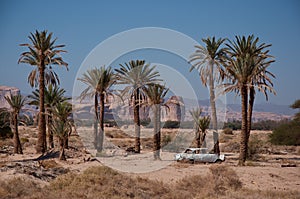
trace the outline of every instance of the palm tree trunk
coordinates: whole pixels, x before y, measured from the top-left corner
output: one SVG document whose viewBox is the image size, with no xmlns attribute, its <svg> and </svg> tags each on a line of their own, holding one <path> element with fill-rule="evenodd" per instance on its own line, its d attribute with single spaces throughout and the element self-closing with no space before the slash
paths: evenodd
<svg viewBox="0 0 300 199">
<path fill-rule="evenodd" d="M 212 114 L 212 124 L 213 128 L 217 133 L 218 131 L 217 113 L 216 111 L 215 94 L 214 79 L 213 75 L 214 73 L 213 66 L 214 68 L 214 63 L 211 63 L 210 66 L 209 84 L 209 86 L 210 102 Z M 220 154 L 219 144 L 219 140 L 214 141 L 214 153 L 219 154 Z"/>
<path fill-rule="evenodd" d="M 68 140 L 69 134 L 64 140 L 64 147 L 65 149 L 69 149 L 68 144 Z"/>
<path fill-rule="evenodd" d="M 139 92 L 138 88 L 135 92 L 134 99 L 134 118 L 135 134 L 135 153 L 140 153 L 140 125 L 139 108 L 140 108 L 139 101 Z"/>
<path fill-rule="evenodd" d="M 49 148 L 52 149 L 54 148 L 54 145 L 53 134 L 51 126 L 52 126 L 52 117 L 51 112 L 49 109 L 47 116 L 47 124 L 48 134 L 48 138 Z"/>
<path fill-rule="evenodd" d="M 23 154 L 22 149 L 22 148 L 19 137 L 18 130 L 18 114 L 16 113 L 15 112 L 13 121 L 14 123 L 14 134 L 13 138 L 14 146 L 14 153 L 21 154 Z"/>
<path fill-rule="evenodd" d="M 153 107 L 153 113 L 154 131 L 153 147 L 154 159 L 156 160 L 160 160 L 160 156 L 161 140 L 161 132 L 160 117 L 161 119 L 160 110 L 160 104 L 154 104 Z"/>
<path fill-rule="evenodd" d="M 104 95 L 102 92 L 100 95 L 100 109 L 99 120 L 100 126 L 99 136 L 98 138 L 99 140 L 98 145 L 99 143 L 97 151 L 100 152 L 103 150 L 103 146 L 104 134 Z"/>
<path fill-rule="evenodd" d="M 206 148 L 206 141 L 205 143 L 206 133 L 204 132 L 202 132 L 202 135 L 201 144 L 199 148 L 201 147 Z"/>
<path fill-rule="evenodd" d="M 63 138 L 59 138 L 60 146 L 60 151 L 59 160 L 66 160 L 65 153 L 64 139 Z"/>
<path fill-rule="evenodd" d="M 196 133 L 197 149 L 198 148 L 202 147 L 201 146 L 201 132 L 198 130 Z"/>
<path fill-rule="evenodd" d="M 247 143 L 249 140 L 251 130 L 252 122 L 252 116 L 254 104 L 255 96 L 255 92 L 254 87 L 252 87 L 250 88 L 249 97 L 249 101 L 248 112 L 247 121 L 248 119 L 247 123 L 248 121 L 247 128 L 248 128 L 247 133 Z"/>
<path fill-rule="evenodd" d="M 240 92 L 241 94 L 241 100 L 242 122 L 241 131 L 240 150 L 238 166 L 239 165 L 243 166 L 245 164 L 247 152 L 248 147 L 247 136 L 247 131 L 248 129 L 247 124 L 248 126 L 247 117 L 247 113 L 248 97 L 247 86 L 245 85 L 243 85 Z"/>
<path fill-rule="evenodd" d="M 94 124 L 94 146 L 96 150 L 98 147 L 98 98 L 97 93 L 95 93 L 94 100 L 95 117 Z"/>
<path fill-rule="evenodd" d="M 46 140 L 46 125 L 45 116 L 44 97 L 45 81 L 44 76 L 45 66 L 43 56 L 40 56 L 41 63 L 39 67 L 39 92 L 40 94 L 39 99 L 40 97 L 39 104 L 39 122 L 38 126 L 39 128 L 38 139 L 36 148 L 36 152 L 38 153 L 42 153 L 46 152 L 47 147 Z"/>
</svg>

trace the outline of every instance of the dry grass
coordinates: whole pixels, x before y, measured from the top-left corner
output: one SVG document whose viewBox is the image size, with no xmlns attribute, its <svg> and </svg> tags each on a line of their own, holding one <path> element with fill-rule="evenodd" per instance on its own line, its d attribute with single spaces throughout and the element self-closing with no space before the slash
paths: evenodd
<svg viewBox="0 0 300 199">
<path fill-rule="evenodd" d="M 64 198 L 68 199 L 81 198 L 154 198 L 172 198 L 176 199 L 187 198 L 254 198 L 297 198 L 300 193 L 296 192 L 264 191 L 254 191 L 241 188 L 242 184 L 234 170 L 228 167 L 221 165 L 215 165 L 210 167 L 210 173 L 204 176 L 198 175 L 184 178 L 173 184 L 168 184 L 139 177 L 132 177 L 127 174 L 123 174 L 115 171 L 107 167 L 91 167 L 81 174 L 70 173 L 59 177 L 53 181 L 49 185 L 42 188 L 37 184 L 32 181 L 16 178 L 6 182 L 0 181 L 0 198 Z"/>
</svg>

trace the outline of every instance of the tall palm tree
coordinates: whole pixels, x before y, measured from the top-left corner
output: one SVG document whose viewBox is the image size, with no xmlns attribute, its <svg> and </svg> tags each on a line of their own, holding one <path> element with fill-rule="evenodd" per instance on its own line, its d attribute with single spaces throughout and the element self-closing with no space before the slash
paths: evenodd
<svg viewBox="0 0 300 199">
<path fill-rule="evenodd" d="M 44 77 L 46 86 L 47 85 L 51 84 L 52 85 L 59 85 L 60 83 L 59 78 L 57 74 L 52 68 L 51 66 L 48 68 L 49 67 L 45 68 Z M 39 84 L 39 72 L 38 68 L 34 68 L 29 74 L 28 77 L 28 83 L 29 83 L 31 87 L 37 87 Z"/>
<path fill-rule="evenodd" d="M 46 30 L 40 32 L 36 30 L 36 33 L 30 33 L 29 40 L 30 38 L 31 43 L 23 44 L 20 45 L 23 46 L 28 47 L 29 51 L 23 52 L 20 57 L 18 63 L 25 63 L 37 67 L 38 72 L 40 97 L 39 112 L 39 131 L 37 145 L 36 149 L 37 153 L 43 153 L 47 150 L 46 137 L 46 132 L 45 111 L 44 101 L 45 79 L 45 70 L 47 70 L 47 66 L 55 65 L 66 66 L 69 64 L 65 63 L 59 53 L 67 52 L 59 49 L 66 45 L 55 45 L 56 39 L 52 39 L 52 33 L 48 34 Z"/>
<path fill-rule="evenodd" d="M 10 124 L 12 130 L 13 128 L 13 137 L 14 149 L 14 153 L 23 154 L 22 147 L 20 142 L 19 135 L 18 126 L 20 121 L 19 118 L 20 111 L 22 110 L 27 103 L 27 99 L 21 95 L 19 94 L 8 97 L 9 96 L 5 96 L 5 99 L 8 103 L 10 107 L 11 108 L 2 108 L 0 111 L 1 114 L 5 114 L 7 116 L 6 117 L 10 118 Z"/>
<path fill-rule="evenodd" d="M 47 88 L 45 90 L 45 96 L 44 100 L 45 104 L 45 113 L 47 117 L 46 118 L 46 124 L 48 132 L 48 138 L 49 148 L 54 148 L 53 136 L 52 127 L 51 122 L 52 124 L 52 116 L 53 118 L 52 111 L 53 107 L 58 103 L 66 101 L 72 99 L 64 96 L 66 92 L 64 88 L 60 88 L 56 85 L 48 84 Z M 38 106 L 40 98 L 39 97 L 39 90 L 37 89 L 31 93 L 33 94 L 28 96 L 28 97 L 33 100 L 29 103 L 32 105 L 34 105 Z"/>
<path fill-rule="evenodd" d="M 221 59 L 224 53 L 225 48 L 221 48 L 221 46 L 226 39 L 219 38 L 217 41 L 214 36 L 212 39 L 209 37 L 206 39 L 202 39 L 206 46 L 205 47 L 201 46 L 195 46 L 196 50 L 190 57 L 189 61 L 192 65 L 190 71 L 194 69 L 198 70 L 201 80 L 202 84 L 205 86 L 209 85 L 210 103 L 212 114 L 212 125 L 214 130 L 217 131 L 218 127 L 216 107 L 215 100 L 216 102 L 215 91 L 215 83 L 219 83 L 222 78 L 220 75 Z M 219 147 L 219 141 L 217 140 L 214 148 L 216 153 L 220 154 Z"/>
<path fill-rule="evenodd" d="M 241 96 L 242 116 L 242 127 L 240 147 L 239 165 L 244 165 L 246 159 L 248 147 L 248 142 L 250 134 L 253 107 L 255 96 L 255 88 L 264 93 L 268 99 L 267 91 L 275 93 L 274 89 L 272 88 L 273 84 L 269 76 L 274 77 L 267 69 L 274 60 L 268 60 L 272 56 L 268 55 L 269 50 L 263 51 L 271 45 L 262 44 L 257 47 L 258 38 L 254 39 L 253 35 L 246 37 L 236 36 L 236 41 L 233 42 L 229 41 L 229 44 L 225 44 L 228 48 L 226 51 L 227 53 L 225 65 L 225 73 L 230 82 L 224 84 L 225 88 L 224 92 L 236 92 Z"/>
<path fill-rule="evenodd" d="M 145 90 L 147 97 L 148 101 L 148 105 L 152 106 L 153 110 L 153 122 L 154 128 L 153 147 L 154 159 L 156 160 L 160 159 L 161 138 L 161 106 L 164 101 L 164 98 L 169 90 L 165 86 L 157 84 L 152 84 L 154 85 L 149 85 L 149 87 Z"/>
<path fill-rule="evenodd" d="M 53 108 L 53 115 L 54 119 L 52 123 L 51 124 L 53 132 L 58 136 L 59 140 L 60 150 L 60 154 L 59 159 L 61 160 L 65 160 L 65 146 L 66 140 L 71 132 L 72 132 L 72 121 L 70 117 L 72 113 L 72 104 L 66 101 L 58 103 Z"/>
<path fill-rule="evenodd" d="M 95 140 L 95 147 L 99 153 L 100 152 L 101 152 L 103 148 L 104 130 L 104 109 L 105 101 L 107 98 L 107 96 L 111 94 L 110 90 L 111 86 L 115 83 L 115 78 L 113 73 L 111 67 L 105 68 L 105 66 L 102 66 L 102 67 L 89 70 L 85 73 L 84 73 L 82 77 L 77 80 L 81 81 L 88 86 L 85 90 L 83 90 L 80 96 L 81 99 L 88 97 L 94 98 L 95 120 L 94 126 Z M 100 128 L 100 132 L 98 132 L 98 120 L 99 122 Z M 100 102 L 100 109 L 98 114 L 98 105 Z M 98 100 L 98 96 L 99 98 L 99 103 Z"/>
<path fill-rule="evenodd" d="M 155 70 L 155 66 L 150 66 L 150 64 L 146 64 L 144 60 L 132 60 L 128 63 L 123 64 L 125 65 L 120 64 L 120 68 L 114 70 L 118 73 L 116 74 L 117 80 L 117 84 L 126 85 L 124 89 L 121 92 L 121 96 L 127 96 L 132 103 L 134 111 L 135 135 L 135 152 L 140 154 L 140 120 L 139 113 L 140 105 L 142 104 L 142 100 L 145 100 L 146 95 L 145 90 L 148 86 L 160 82 L 161 80 L 156 78 L 159 77 L 159 73 Z"/>
<path fill-rule="evenodd" d="M 229 54 L 232 57 L 241 57 L 250 56 L 255 60 L 253 61 L 259 68 L 263 67 L 265 68 L 275 61 L 274 59 L 269 60 L 268 58 L 273 58 L 273 56 L 269 55 L 269 50 L 263 51 L 267 48 L 271 46 L 271 44 L 267 44 L 263 43 L 258 46 L 259 38 L 254 38 L 254 34 L 247 37 L 240 37 L 236 36 L 236 42 L 229 41 L 230 44 L 225 45 L 230 49 Z M 264 94 L 268 101 L 268 95 L 267 91 L 276 95 L 271 78 L 275 78 L 274 74 L 266 70 L 260 73 L 253 77 L 252 82 L 249 86 L 249 92 L 248 115 L 248 138 L 249 138 L 251 126 L 252 114 L 255 97 L 256 91 L 255 93 L 255 88 Z"/>
<path fill-rule="evenodd" d="M 210 118 L 209 116 L 205 116 L 201 117 L 202 110 L 198 108 L 199 109 L 191 110 L 190 113 L 194 121 L 194 126 L 196 134 L 197 147 L 199 148 L 202 147 L 206 147 L 206 143 L 205 141 L 207 129 L 209 128 L 210 122 Z"/>
</svg>

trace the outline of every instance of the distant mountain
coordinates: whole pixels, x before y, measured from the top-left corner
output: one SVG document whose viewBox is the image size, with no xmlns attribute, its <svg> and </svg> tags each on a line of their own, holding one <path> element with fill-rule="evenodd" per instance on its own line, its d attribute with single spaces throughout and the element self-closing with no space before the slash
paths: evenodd
<svg viewBox="0 0 300 199">
<path fill-rule="evenodd" d="M 287 115 L 292 116 L 298 111 L 289 107 L 289 105 L 280 105 L 269 103 L 264 103 L 260 104 L 255 104 L 254 107 L 254 111 L 257 112 L 268 112 L 280 115 Z M 186 110 L 188 110 L 198 106 L 202 107 L 206 107 L 210 106 L 210 104 L 209 99 L 199 100 L 190 99 L 184 98 L 184 102 L 186 107 Z M 239 104 L 227 104 L 226 107 L 229 112 L 240 112 L 241 110 L 241 105 Z M 221 106 L 225 106 L 224 105 L 221 101 L 217 101 L 217 104 L 220 104 Z"/>
<path fill-rule="evenodd" d="M 268 112 L 277 114 L 282 115 L 287 115 L 291 116 L 295 114 L 298 111 L 289 107 L 289 105 L 280 105 L 269 103 L 265 103 L 261 104 L 255 104 L 254 107 L 254 111 L 259 112 Z M 239 111 L 241 110 L 241 106 L 238 104 L 228 104 L 227 107 L 234 111 Z"/>
</svg>

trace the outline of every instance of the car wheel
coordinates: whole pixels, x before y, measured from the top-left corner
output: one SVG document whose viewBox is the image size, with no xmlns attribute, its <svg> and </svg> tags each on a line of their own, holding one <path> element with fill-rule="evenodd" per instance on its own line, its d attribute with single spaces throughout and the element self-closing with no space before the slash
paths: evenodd
<svg viewBox="0 0 300 199">
<path fill-rule="evenodd" d="M 223 163 L 221 162 L 223 161 L 219 159 L 214 162 L 220 164 Z"/>
</svg>

